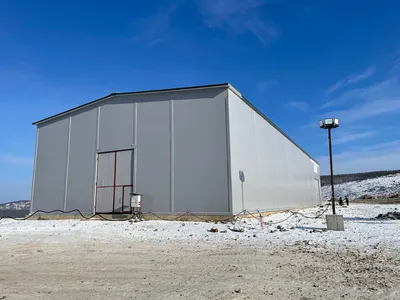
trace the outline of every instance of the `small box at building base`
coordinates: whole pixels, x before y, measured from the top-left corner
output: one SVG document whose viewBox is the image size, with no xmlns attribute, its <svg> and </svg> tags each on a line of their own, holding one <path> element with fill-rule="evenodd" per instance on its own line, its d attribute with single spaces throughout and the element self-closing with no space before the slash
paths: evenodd
<svg viewBox="0 0 400 300">
<path fill-rule="evenodd" d="M 343 215 L 326 215 L 327 230 L 342 231 L 344 231 L 344 222 Z"/>
<path fill-rule="evenodd" d="M 136 193 L 130 193 L 131 199 L 131 208 L 133 212 L 140 212 L 141 210 L 141 196 L 143 195 Z"/>
</svg>

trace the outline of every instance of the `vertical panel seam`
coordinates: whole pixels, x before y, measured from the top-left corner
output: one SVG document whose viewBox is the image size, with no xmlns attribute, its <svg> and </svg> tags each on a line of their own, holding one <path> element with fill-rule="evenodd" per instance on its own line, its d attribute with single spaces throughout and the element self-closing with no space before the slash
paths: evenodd
<svg viewBox="0 0 400 300">
<path fill-rule="evenodd" d="M 132 124 L 133 128 L 132 129 L 132 134 L 133 134 L 132 138 L 132 142 L 131 146 L 135 146 L 136 144 L 136 117 L 135 119 L 136 113 L 136 102 L 133 102 L 132 109 L 132 119 L 133 117 Z"/>
<path fill-rule="evenodd" d="M 67 147 L 67 152 L 66 165 L 65 176 L 64 195 L 64 211 L 66 211 L 67 201 L 68 179 L 69 167 L 70 149 L 71 130 L 71 127 L 72 117 L 69 117 L 68 122 L 68 128 Z"/>
<path fill-rule="evenodd" d="M 260 190 L 260 180 L 259 161 L 257 143 L 257 133 L 256 118 L 256 114 L 253 110 L 253 125 L 254 141 L 256 169 L 257 181 L 257 189 L 256 198 L 257 196 L 258 209 L 263 208 L 261 207 Z"/>
<path fill-rule="evenodd" d="M 113 208 L 112 212 L 115 212 L 115 203 L 116 187 L 116 178 L 117 172 L 116 174 L 117 162 L 117 151 L 115 151 L 114 154 L 114 172 L 113 189 Z"/>
<path fill-rule="evenodd" d="M 99 105 L 97 112 L 97 120 L 96 137 L 96 149 L 98 152 L 99 148 L 99 144 L 100 140 L 99 142 L 100 132 L 100 124 L 101 112 L 101 108 Z"/>
<path fill-rule="evenodd" d="M 36 136 L 35 149 L 34 158 L 33 173 L 32 178 L 31 195 L 31 202 L 30 211 L 32 214 L 33 210 L 33 206 L 34 192 L 35 183 L 36 169 L 38 146 L 39 133 L 39 129 L 37 126 L 36 131 Z"/>
<path fill-rule="evenodd" d="M 175 195 L 174 176 L 175 172 L 174 147 L 175 139 L 174 132 L 174 116 L 173 101 L 171 98 L 169 107 L 170 109 L 170 211 L 174 213 L 174 199 Z"/>
<path fill-rule="evenodd" d="M 136 101 L 134 104 L 134 150 L 133 173 L 134 173 L 133 184 L 133 192 L 138 192 L 136 187 L 137 183 L 137 165 L 138 149 L 137 145 L 138 141 L 138 106 Z"/>
<path fill-rule="evenodd" d="M 229 211 L 233 214 L 233 209 L 232 188 L 232 184 L 231 163 L 231 159 L 230 130 L 229 125 L 230 127 L 229 112 L 229 89 L 226 89 L 225 106 L 225 117 L 226 135 L 226 139 L 227 167 L 227 172 L 228 194 L 228 211 Z"/>
<path fill-rule="evenodd" d="M 93 200 L 92 213 L 94 214 L 96 210 L 96 206 L 97 190 L 96 185 L 97 187 L 97 183 L 98 163 L 98 159 L 99 141 L 99 137 L 100 133 L 99 132 L 100 120 L 101 106 L 99 106 L 98 108 L 97 106 L 97 111 L 96 130 L 96 138 L 95 145 L 94 158 L 94 162 L 95 168 L 94 166 L 93 183 Z"/>
</svg>

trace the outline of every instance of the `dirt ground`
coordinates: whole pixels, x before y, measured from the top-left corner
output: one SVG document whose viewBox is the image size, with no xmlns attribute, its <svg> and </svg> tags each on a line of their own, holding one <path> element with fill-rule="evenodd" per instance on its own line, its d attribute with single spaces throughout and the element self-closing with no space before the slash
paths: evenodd
<svg viewBox="0 0 400 300">
<path fill-rule="evenodd" d="M 48 243 L 44 241 L 9 243 L 0 243 L 0 299 L 175 299 L 377 299 L 400 299 L 400 258 L 398 253 L 384 253 L 378 250 L 365 253 L 356 249 L 347 248 L 340 252 L 334 252 L 304 244 L 284 247 L 249 246 L 230 243 L 218 246 L 211 243 L 181 245 L 173 242 L 162 245 L 150 241 L 138 243 L 107 243 L 93 239 L 85 243 Z"/>
</svg>

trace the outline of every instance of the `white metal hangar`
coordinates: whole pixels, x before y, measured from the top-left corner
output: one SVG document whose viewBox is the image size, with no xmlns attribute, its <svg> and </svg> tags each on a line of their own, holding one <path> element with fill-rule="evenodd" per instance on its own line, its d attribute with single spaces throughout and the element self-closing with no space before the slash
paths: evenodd
<svg viewBox="0 0 400 300">
<path fill-rule="evenodd" d="M 142 211 L 172 214 L 186 212 L 211 215 L 232 215 L 246 209 L 250 211 L 269 211 L 312 206 L 320 203 L 320 176 L 318 163 L 296 144 L 229 84 L 212 85 L 123 93 L 113 93 L 105 97 L 36 122 L 37 132 L 32 192 L 32 212 L 40 209 L 47 211 L 58 209 L 66 211 L 76 209 L 84 213 L 123 213 L 131 211 L 130 194 L 134 192 L 142 194 Z"/>
</svg>

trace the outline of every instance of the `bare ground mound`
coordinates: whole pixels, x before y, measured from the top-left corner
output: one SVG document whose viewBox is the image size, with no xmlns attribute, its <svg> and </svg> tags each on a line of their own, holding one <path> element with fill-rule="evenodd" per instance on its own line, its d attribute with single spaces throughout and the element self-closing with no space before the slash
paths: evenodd
<svg viewBox="0 0 400 300">
<path fill-rule="evenodd" d="M 400 210 L 399 205 L 380 205 L 352 204 L 348 207 L 338 207 L 337 212 L 344 215 L 345 232 L 323 231 L 326 226 L 324 217 L 314 218 L 320 215 L 320 208 L 307 209 L 295 214 L 285 212 L 264 217 L 264 228 L 258 219 L 241 220 L 244 232 L 229 231 L 229 224 L 214 224 L 199 222 L 166 222 L 162 221 L 130 222 L 85 221 L 73 220 L 24 221 L 0 220 L 0 299 L 215 299 L 400 299 L 400 257 L 399 220 L 379 220 L 376 216 Z M 218 233 L 209 232 L 212 226 L 219 228 Z"/>
<path fill-rule="evenodd" d="M 162 245 L 149 242 L 133 244 L 123 243 L 110 244 L 96 241 L 78 245 L 52 244 L 37 241 L 8 247 L 1 247 L 2 262 L 0 280 L 0 298 L 5 296 L 9 299 L 256 299 L 371 299 L 399 299 L 400 265 L 399 256 L 394 253 L 387 255 L 378 250 L 363 253 L 356 249 L 347 248 L 335 253 L 308 245 L 299 245 L 274 248 L 228 244 L 216 247 L 211 243 L 182 245 L 171 243 Z"/>
</svg>

